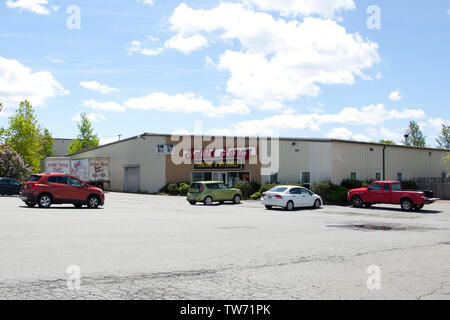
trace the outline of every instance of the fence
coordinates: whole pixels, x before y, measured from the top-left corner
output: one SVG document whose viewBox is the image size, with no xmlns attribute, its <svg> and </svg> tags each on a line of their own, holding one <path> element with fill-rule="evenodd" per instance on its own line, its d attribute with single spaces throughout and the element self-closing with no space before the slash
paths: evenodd
<svg viewBox="0 0 450 320">
<path fill-rule="evenodd" d="M 440 198 L 446 200 L 450 200 L 450 178 L 416 178 L 413 180 L 415 180 L 419 189 L 428 190 L 433 190 L 434 194 L 435 197 Z"/>
</svg>

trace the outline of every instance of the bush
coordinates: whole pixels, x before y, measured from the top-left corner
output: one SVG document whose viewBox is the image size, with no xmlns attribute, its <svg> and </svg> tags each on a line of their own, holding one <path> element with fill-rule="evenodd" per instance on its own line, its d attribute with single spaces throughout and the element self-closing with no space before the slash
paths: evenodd
<svg viewBox="0 0 450 320">
<path fill-rule="evenodd" d="M 418 187 L 416 181 L 412 180 L 408 180 L 401 182 L 402 190 L 414 190 L 418 189 Z"/>
<path fill-rule="evenodd" d="M 362 186 L 362 182 L 358 180 L 355 180 L 347 179 L 342 181 L 341 186 L 348 189 L 352 189 L 361 188 Z"/>
<path fill-rule="evenodd" d="M 328 198 L 330 200 L 337 203 L 346 203 L 347 201 L 347 196 L 349 189 L 346 188 L 341 186 L 333 185 L 331 192 Z"/>
<path fill-rule="evenodd" d="M 316 182 L 312 184 L 311 191 L 318 195 L 322 197 L 322 199 L 328 199 L 332 190 L 333 184 L 330 182 Z"/>
<path fill-rule="evenodd" d="M 169 183 L 167 190 L 168 188 L 168 194 L 171 195 L 177 195 L 179 191 L 179 188 L 177 184 L 173 183 L 171 183 L 170 185 Z"/>
<path fill-rule="evenodd" d="M 15 179 L 21 181 L 28 177 L 32 174 L 32 168 L 25 164 L 21 156 L 19 155 L 8 146 L 2 146 L 0 150 L 0 177 L 6 177 Z"/>
<path fill-rule="evenodd" d="M 264 183 L 261 187 L 259 191 L 261 194 L 279 185 L 278 183 Z"/>
<path fill-rule="evenodd" d="M 261 187 L 262 186 L 258 183 L 254 181 L 250 182 L 251 187 L 251 191 L 250 194 L 253 194 L 259 192 L 259 191 Z"/>
<path fill-rule="evenodd" d="M 235 188 L 239 189 L 242 193 L 244 199 L 249 199 L 252 194 L 252 187 L 249 181 L 238 181 L 235 186 Z"/>
<path fill-rule="evenodd" d="M 189 190 L 189 185 L 185 183 L 181 183 L 179 188 L 178 190 L 180 195 L 185 196 L 188 194 Z"/>
<path fill-rule="evenodd" d="M 169 184 L 166 184 L 165 186 L 160 189 L 158 193 L 161 194 L 169 194 L 169 192 L 168 188 Z"/>
<path fill-rule="evenodd" d="M 253 194 L 251 196 L 252 201 L 253 200 L 259 200 L 261 197 L 261 193 L 259 192 L 257 192 Z"/>
</svg>

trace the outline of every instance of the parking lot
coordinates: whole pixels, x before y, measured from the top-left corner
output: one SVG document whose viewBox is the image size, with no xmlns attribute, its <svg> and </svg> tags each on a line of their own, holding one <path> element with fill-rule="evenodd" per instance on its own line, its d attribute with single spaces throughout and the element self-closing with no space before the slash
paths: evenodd
<svg viewBox="0 0 450 320">
<path fill-rule="evenodd" d="M 105 207 L 99 210 L 77 209 L 71 206 L 54 206 L 50 209 L 28 208 L 16 197 L 0 197 L 0 299 L 311 299 L 450 299 L 450 202 L 442 201 L 426 207 L 423 212 L 404 213 L 396 206 L 377 206 L 371 209 L 359 209 L 348 207 L 326 206 L 319 210 L 305 209 L 288 212 L 281 210 L 268 211 L 257 202 L 249 201 L 238 205 L 190 206 L 184 198 L 128 194 L 108 193 Z M 69 266 L 79 266 L 81 273 L 81 287 L 77 290 L 67 284 L 68 277 L 66 273 Z M 380 270 L 379 277 L 373 278 L 372 270 Z"/>
</svg>

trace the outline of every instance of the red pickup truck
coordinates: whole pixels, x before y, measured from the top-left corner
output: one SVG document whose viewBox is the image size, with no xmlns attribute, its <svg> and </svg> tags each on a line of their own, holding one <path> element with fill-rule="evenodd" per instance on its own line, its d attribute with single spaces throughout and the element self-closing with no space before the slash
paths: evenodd
<svg viewBox="0 0 450 320">
<path fill-rule="evenodd" d="M 437 198 L 433 198 L 433 193 L 429 191 L 402 191 L 401 184 L 399 181 L 375 181 L 367 188 L 362 188 L 350 190 L 347 197 L 348 201 L 352 203 L 354 207 L 362 207 L 364 204 L 367 208 L 375 204 L 400 204 L 403 211 L 421 210 L 425 204 L 430 204 L 438 200 Z"/>
</svg>

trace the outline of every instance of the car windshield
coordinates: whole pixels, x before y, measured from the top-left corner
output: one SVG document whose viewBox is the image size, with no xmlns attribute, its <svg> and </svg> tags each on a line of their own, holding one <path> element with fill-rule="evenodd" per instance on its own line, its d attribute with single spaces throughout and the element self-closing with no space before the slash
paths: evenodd
<svg viewBox="0 0 450 320">
<path fill-rule="evenodd" d="M 287 190 L 289 189 L 285 187 L 276 187 L 272 189 L 271 188 L 270 192 L 283 193 Z"/>
<path fill-rule="evenodd" d="M 33 175 L 31 176 L 24 181 L 32 182 L 36 182 L 40 180 L 41 178 L 42 177 L 37 175 Z"/>
</svg>

